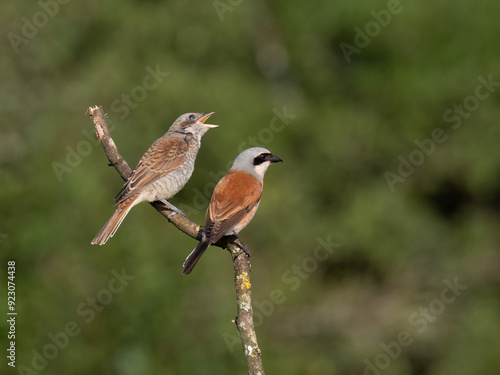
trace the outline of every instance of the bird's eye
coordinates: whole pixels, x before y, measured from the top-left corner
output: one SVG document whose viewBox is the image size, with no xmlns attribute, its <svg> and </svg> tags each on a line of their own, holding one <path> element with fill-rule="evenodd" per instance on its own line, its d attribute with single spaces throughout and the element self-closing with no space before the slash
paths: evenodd
<svg viewBox="0 0 500 375">
<path fill-rule="evenodd" d="M 189 119 L 192 120 L 196 119 L 195 118 L 195 115 L 191 114 L 190 116 L 189 114 Z"/>
<path fill-rule="evenodd" d="M 254 158 L 253 165 L 259 165 L 266 161 L 265 158 L 265 154 L 262 154 Z"/>
</svg>

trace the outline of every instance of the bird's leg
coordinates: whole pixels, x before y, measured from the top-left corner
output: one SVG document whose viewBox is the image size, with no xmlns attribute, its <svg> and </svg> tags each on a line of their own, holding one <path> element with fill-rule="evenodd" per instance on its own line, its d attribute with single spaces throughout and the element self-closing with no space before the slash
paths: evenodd
<svg viewBox="0 0 500 375">
<path fill-rule="evenodd" d="M 249 257 L 251 257 L 251 252 L 249 248 L 248 248 L 246 244 L 245 244 L 240 240 L 241 241 L 236 241 L 233 240 L 236 245 L 237 246 Z M 234 239 L 236 240 L 240 238 L 238 236 L 234 236 Z"/>
<path fill-rule="evenodd" d="M 251 257 L 251 252 L 249 248 L 245 245 L 241 246 L 240 246 L 245 253 L 246 253 L 248 257 Z"/>
<path fill-rule="evenodd" d="M 164 204 L 170 209 L 173 211 L 168 215 L 168 217 L 166 218 L 170 219 L 173 215 L 178 214 L 185 216 L 185 214 L 179 209 L 165 199 L 159 200 Z"/>
</svg>

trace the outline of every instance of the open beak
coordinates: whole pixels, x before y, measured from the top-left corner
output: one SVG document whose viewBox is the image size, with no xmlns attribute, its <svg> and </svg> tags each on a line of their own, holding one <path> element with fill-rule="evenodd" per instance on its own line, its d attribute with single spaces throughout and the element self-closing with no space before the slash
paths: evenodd
<svg viewBox="0 0 500 375">
<path fill-rule="evenodd" d="M 205 123 L 205 122 L 211 115 L 215 113 L 216 112 L 208 112 L 210 113 L 206 113 L 197 121 L 199 121 L 204 124 L 207 128 L 214 128 L 218 127 L 218 125 L 206 124 Z"/>
</svg>

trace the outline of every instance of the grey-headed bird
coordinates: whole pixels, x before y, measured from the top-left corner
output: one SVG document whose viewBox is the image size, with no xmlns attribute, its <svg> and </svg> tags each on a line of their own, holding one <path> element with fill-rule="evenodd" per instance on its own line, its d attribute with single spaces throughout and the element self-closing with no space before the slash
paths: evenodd
<svg viewBox="0 0 500 375">
<path fill-rule="evenodd" d="M 205 226 L 201 241 L 186 259 L 183 265 L 183 274 L 189 274 L 205 251 L 210 245 L 216 242 L 225 235 L 235 235 L 248 225 L 254 216 L 259 205 L 263 189 L 263 179 L 266 171 L 271 163 L 282 162 L 280 158 L 274 155 L 266 148 L 254 147 L 244 151 L 237 156 L 230 170 L 218 183 L 215 188 L 208 208 L 206 213 Z"/>
</svg>

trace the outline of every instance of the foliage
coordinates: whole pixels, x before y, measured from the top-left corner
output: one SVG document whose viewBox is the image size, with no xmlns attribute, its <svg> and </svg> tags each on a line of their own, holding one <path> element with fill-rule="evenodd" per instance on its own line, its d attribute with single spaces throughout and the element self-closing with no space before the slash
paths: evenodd
<svg viewBox="0 0 500 375">
<path fill-rule="evenodd" d="M 7 270 L 7 260 L 15 260 L 17 300 L 16 365 L 33 368 L 32 361 L 59 337 L 57 356 L 37 363 L 44 374 L 209 374 L 245 373 L 242 348 L 230 338 L 238 335 L 231 320 L 236 314 L 230 256 L 225 252 L 211 248 L 190 277 L 181 276 L 181 263 L 196 244 L 167 223 L 146 204 L 135 207 L 115 235 L 103 248 L 89 245 L 92 238 L 112 213 L 112 199 L 123 184 L 93 136 L 92 123 L 85 112 L 90 105 L 103 105 L 119 150 L 132 167 L 155 139 L 162 135 L 179 114 L 192 111 L 216 111 L 209 121 L 221 126 L 205 135 L 192 180 L 172 201 L 200 225 L 213 187 L 241 149 L 255 145 L 266 147 L 285 161 L 267 172 L 263 200 L 254 221 L 240 235 L 252 248 L 255 310 L 264 365 L 268 373 L 307 374 L 473 374 L 500 371 L 497 349 L 500 343 L 499 301 L 500 149 L 498 145 L 499 89 L 498 4 L 447 1 L 253 2 L 219 0 L 201 3 L 148 1 L 61 4 L 51 0 L 27 3 L 14 2 L 2 4 L 1 82 L 2 124 L 0 131 L 1 268 Z M 66 324 L 75 322 L 81 332 L 63 341 Z M 124 284 L 109 284 L 123 269 L 132 278 Z M 326 252 L 328 241 L 339 246 Z M 1 336 L 2 349 L 8 347 L 5 335 Z M 4 318 L 0 328 L 5 333 L 8 327 Z M 451 288 L 455 282 L 468 288 Z"/>
</svg>

